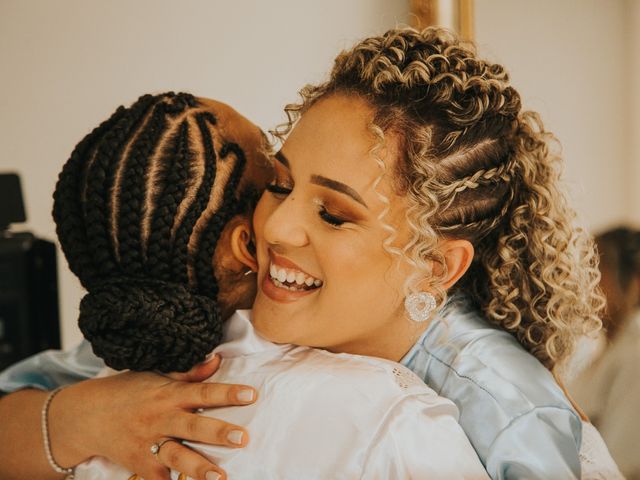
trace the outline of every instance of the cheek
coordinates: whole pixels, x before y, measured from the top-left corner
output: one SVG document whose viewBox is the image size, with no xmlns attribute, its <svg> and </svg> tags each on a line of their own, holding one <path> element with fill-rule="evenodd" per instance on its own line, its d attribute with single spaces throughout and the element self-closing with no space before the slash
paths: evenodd
<svg viewBox="0 0 640 480">
<path fill-rule="evenodd" d="M 375 247 L 377 240 L 361 241 L 346 240 L 342 242 L 324 242 L 323 254 L 325 258 L 323 263 L 328 266 L 325 273 L 330 282 L 332 303 L 342 309 L 352 310 L 383 310 L 397 303 L 397 298 L 403 287 L 404 277 L 390 255 L 383 250 L 380 242 L 379 246 Z"/>
<path fill-rule="evenodd" d="M 268 196 L 270 192 L 264 192 L 259 200 L 253 215 L 253 228 L 256 239 L 256 242 L 260 242 L 264 237 L 264 226 L 267 219 L 270 213 L 269 200 Z"/>
</svg>

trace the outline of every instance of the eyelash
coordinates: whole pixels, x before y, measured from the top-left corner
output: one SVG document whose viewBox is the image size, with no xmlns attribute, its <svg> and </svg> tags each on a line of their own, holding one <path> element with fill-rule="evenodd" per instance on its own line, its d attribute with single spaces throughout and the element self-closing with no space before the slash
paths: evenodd
<svg viewBox="0 0 640 480">
<path fill-rule="evenodd" d="M 339 227 L 346 223 L 347 221 L 328 212 L 328 210 L 321 204 L 319 214 L 320 218 L 326 223 L 333 227 Z M 292 189 L 278 185 L 277 183 L 271 183 L 266 186 L 266 190 L 268 191 L 277 198 L 281 198 L 291 193 Z"/>
</svg>

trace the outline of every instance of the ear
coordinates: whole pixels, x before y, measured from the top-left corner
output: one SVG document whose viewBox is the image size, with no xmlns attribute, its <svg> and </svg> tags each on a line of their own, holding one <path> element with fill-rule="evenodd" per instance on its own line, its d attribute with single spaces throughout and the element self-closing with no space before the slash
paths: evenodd
<svg viewBox="0 0 640 480">
<path fill-rule="evenodd" d="M 446 239 L 441 241 L 438 247 L 444 258 L 446 266 L 446 274 L 442 280 L 441 286 L 447 290 L 451 287 L 465 274 L 472 262 L 474 254 L 474 249 L 472 244 L 468 240 L 452 239 Z"/>
<path fill-rule="evenodd" d="M 250 268 L 254 272 L 258 270 L 258 266 L 254 254 L 254 250 L 249 222 L 247 221 L 240 221 L 233 229 L 231 233 L 231 248 L 233 256 L 242 264 Z"/>
</svg>

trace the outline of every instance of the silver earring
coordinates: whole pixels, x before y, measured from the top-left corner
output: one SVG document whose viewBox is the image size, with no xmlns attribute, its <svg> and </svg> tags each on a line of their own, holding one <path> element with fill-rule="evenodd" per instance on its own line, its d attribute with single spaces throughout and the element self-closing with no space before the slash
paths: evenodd
<svg viewBox="0 0 640 480">
<path fill-rule="evenodd" d="M 250 269 L 246 272 L 245 272 L 243 276 L 248 276 L 254 273 L 257 273 L 255 272 L 251 269 Z"/>
<path fill-rule="evenodd" d="M 405 307 L 411 319 L 416 322 L 423 322 L 427 320 L 432 312 L 436 307 L 436 299 L 431 293 L 425 292 L 419 292 L 408 295 L 405 299 Z"/>
</svg>

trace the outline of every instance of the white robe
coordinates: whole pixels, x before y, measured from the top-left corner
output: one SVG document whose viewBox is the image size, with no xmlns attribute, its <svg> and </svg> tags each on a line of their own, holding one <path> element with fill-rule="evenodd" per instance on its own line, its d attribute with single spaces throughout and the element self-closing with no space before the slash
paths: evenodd
<svg viewBox="0 0 640 480">
<path fill-rule="evenodd" d="M 226 471 L 230 480 L 253 479 L 325 480 L 330 479 L 487 479 L 487 474 L 459 424 L 457 407 L 449 400 L 439 396 L 408 369 L 397 363 L 377 358 L 345 354 L 335 354 L 307 347 L 274 344 L 259 337 L 250 325 L 250 311 L 239 311 L 227 322 L 225 336 L 227 341 L 215 350 L 223 359 L 221 367 L 208 381 L 251 385 L 258 390 L 258 400 L 249 406 L 206 409 L 203 414 L 246 427 L 251 437 L 246 448 L 237 449 L 190 443 L 192 447 L 208 457 Z M 127 480 L 132 474 L 103 458 L 96 457 L 76 467 L 76 480 Z M 179 478 L 174 471 L 172 479 Z"/>
</svg>

